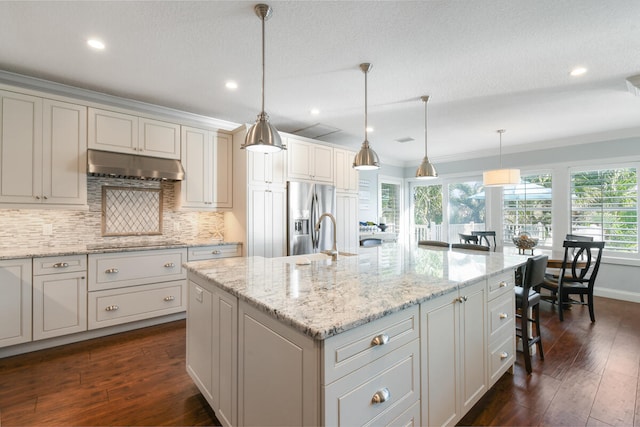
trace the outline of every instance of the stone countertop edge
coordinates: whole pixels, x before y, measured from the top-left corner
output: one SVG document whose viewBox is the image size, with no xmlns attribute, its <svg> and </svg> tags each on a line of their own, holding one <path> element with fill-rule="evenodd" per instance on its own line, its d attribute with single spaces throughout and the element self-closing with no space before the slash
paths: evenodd
<svg viewBox="0 0 640 427">
<path fill-rule="evenodd" d="M 144 251 L 196 247 L 230 245 L 243 244 L 240 242 L 234 242 L 204 241 L 199 240 L 195 241 L 187 241 L 176 243 L 163 244 L 159 242 L 149 246 L 131 246 L 131 243 L 121 247 L 109 247 L 90 249 L 85 245 L 55 247 L 51 246 L 47 246 L 24 248 L 6 248 L 0 249 L 0 260 L 7 260 L 23 258 L 36 258 L 62 256 L 80 255 L 123 252 Z"/>
</svg>

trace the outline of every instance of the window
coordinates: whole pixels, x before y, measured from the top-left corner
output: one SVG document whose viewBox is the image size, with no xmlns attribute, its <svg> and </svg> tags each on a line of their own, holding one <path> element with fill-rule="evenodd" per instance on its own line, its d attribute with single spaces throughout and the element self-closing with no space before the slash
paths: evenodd
<svg viewBox="0 0 640 427">
<path fill-rule="evenodd" d="M 443 221 L 443 208 L 442 185 L 416 185 L 412 187 L 413 201 L 413 225 L 415 230 L 414 235 L 415 241 L 426 240 L 438 240 L 442 241 L 447 240 L 443 235 L 442 223 Z"/>
<path fill-rule="evenodd" d="M 638 254 L 638 179 L 636 166 L 627 166 L 618 168 L 571 171 L 571 233 L 581 235 L 593 236 L 595 240 L 607 242 L 605 248 L 607 252 L 616 252 L 620 254 Z"/>
<path fill-rule="evenodd" d="M 389 178 L 380 177 L 379 186 L 379 222 L 387 225 L 386 231 L 394 233 L 399 233 L 401 228 L 401 211 L 402 201 L 401 197 L 402 189 L 402 184 L 400 180 Z"/>
<path fill-rule="evenodd" d="M 448 213 L 449 221 L 448 238 L 450 242 L 455 242 L 459 241 L 459 233 L 469 234 L 473 231 L 481 231 L 485 230 L 485 195 L 482 182 L 474 181 L 451 183 L 448 186 Z"/>
<path fill-rule="evenodd" d="M 511 187 L 503 187 L 503 234 L 504 242 L 512 244 L 512 238 L 526 232 L 532 237 L 539 239 L 538 246 L 551 246 L 552 206 L 552 178 L 550 174 L 523 175 L 522 183 Z"/>
</svg>

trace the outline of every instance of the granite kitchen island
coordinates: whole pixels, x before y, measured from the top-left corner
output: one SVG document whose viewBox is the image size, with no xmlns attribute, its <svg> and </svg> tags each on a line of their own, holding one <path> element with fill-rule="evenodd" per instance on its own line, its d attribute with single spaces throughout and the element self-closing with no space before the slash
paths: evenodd
<svg viewBox="0 0 640 427">
<path fill-rule="evenodd" d="M 515 352 L 513 300 L 514 270 L 527 260 L 523 256 L 416 248 L 406 251 L 393 243 L 353 256 L 341 256 L 336 262 L 323 255 L 272 258 L 250 257 L 188 263 L 187 370 L 224 425 L 323 425 L 452 424 L 459 420 L 502 374 L 512 366 Z"/>
</svg>

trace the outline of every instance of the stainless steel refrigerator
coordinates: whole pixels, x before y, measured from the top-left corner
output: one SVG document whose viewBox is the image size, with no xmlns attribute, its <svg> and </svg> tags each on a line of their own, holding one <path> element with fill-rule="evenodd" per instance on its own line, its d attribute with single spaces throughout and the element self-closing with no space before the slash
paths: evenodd
<svg viewBox="0 0 640 427">
<path fill-rule="evenodd" d="M 288 255 L 309 254 L 332 249 L 333 245 L 333 224 L 329 218 L 324 218 L 320 226 L 320 230 L 316 232 L 315 227 L 318 218 L 324 213 L 331 213 L 335 218 L 336 206 L 336 195 L 334 186 L 303 182 L 289 181 L 287 185 L 287 219 Z"/>
</svg>

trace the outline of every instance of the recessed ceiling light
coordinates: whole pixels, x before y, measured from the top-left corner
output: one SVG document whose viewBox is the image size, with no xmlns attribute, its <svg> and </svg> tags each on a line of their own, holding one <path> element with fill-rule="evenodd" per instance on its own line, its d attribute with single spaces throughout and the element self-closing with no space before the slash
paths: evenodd
<svg viewBox="0 0 640 427">
<path fill-rule="evenodd" d="M 577 67 L 573 69 L 572 69 L 570 73 L 570 75 L 575 77 L 578 76 L 584 75 L 587 71 L 587 69 L 583 67 Z"/>
<path fill-rule="evenodd" d="M 366 130 L 368 132 L 373 132 L 374 130 L 374 128 L 372 127 L 367 127 Z"/>
<path fill-rule="evenodd" d="M 234 90 L 238 88 L 238 86 L 237 82 L 233 81 L 227 81 L 225 84 L 226 88 L 231 89 L 229 90 Z"/>
<path fill-rule="evenodd" d="M 320 112 L 321 111 L 317 108 L 313 108 L 310 110 L 310 114 L 314 115 L 318 115 Z"/>
<path fill-rule="evenodd" d="M 98 50 L 102 50 L 105 49 L 105 44 L 101 41 L 97 39 L 89 39 L 87 42 L 88 45 L 93 48 Z"/>
</svg>

